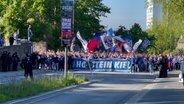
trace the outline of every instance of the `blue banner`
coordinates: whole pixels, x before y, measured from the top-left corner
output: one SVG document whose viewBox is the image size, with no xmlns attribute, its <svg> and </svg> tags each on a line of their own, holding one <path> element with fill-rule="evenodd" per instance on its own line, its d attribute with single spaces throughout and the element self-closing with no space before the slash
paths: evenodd
<svg viewBox="0 0 184 104">
<path fill-rule="evenodd" d="M 114 71 L 130 71 L 131 66 L 130 61 L 131 60 L 121 59 L 95 59 L 87 60 L 79 58 L 75 58 L 73 62 L 72 69 L 76 71 L 82 71 L 86 70 L 90 71 L 88 70 L 99 71 L 104 71 L 102 72 L 107 71 L 109 72 Z"/>
<path fill-rule="evenodd" d="M 91 69 L 87 68 L 87 61 L 85 59 L 79 58 L 74 58 L 73 62 L 72 69 L 77 71 L 78 70 L 89 70 Z"/>
</svg>

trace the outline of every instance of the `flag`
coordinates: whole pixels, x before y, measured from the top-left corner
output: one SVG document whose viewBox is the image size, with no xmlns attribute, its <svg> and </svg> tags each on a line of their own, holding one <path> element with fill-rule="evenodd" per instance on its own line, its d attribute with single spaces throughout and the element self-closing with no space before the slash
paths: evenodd
<svg viewBox="0 0 184 104">
<path fill-rule="evenodd" d="M 88 52 L 94 52 L 99 48 L 101 40 L 101 35 L 104 33 L 100 32 L 96 32 L 93 36 L 93 38 L 89 40 L 87 47 L 88 47 Z"/>
<path fill-rule="evenodd" d="M 128 52 L 131 52 L 132 50 L 132 49 L 126 42 L 126 41 L 119 36 L 115 36 L 114 39 L 121 41 L 123 44 L 124 49 Z"/>
<path fill-rule="evenodd" d="M 112 36 L 110 37 L 114 36 L 115 36 L 115 35 L 112 28 L 110 28 L 109 30 L 108 28 L 107 35 L 108 36 Z"/>
<path fill-rule="evenodd" d="M 129 45 L 125 43 L 124 45 L 124 49 L 129 53 L 133 50 L 132 49 Z"/>
<path fill-rule="evenodd" d="M 71 42 L 70 47 L 70 51 L 73 52 L 74 52 L 74 47 L 75 41 L 75 37 L 74 37 Z"/>
<path fill-rule="evenodd" d="M 126 43 L 125 42 L 121 42 L 119 43 L 118 44 L 118 45 L 116 49 L 117 52 L 122 52 L 122 49 Z"/>
<path fill-rule="evenodd" d="M 81 43 L 85 51 L 87 51 L 87 48 L 88 42 L 81 37 L 80 32 L 77 32 L 77 37 Z"/>
<path fill-rule="evenodd" d="M 100 36 L 103 46 L 104 44 L 105 49 L 109 49 L 109 48 L 113 47 L 112 38 L 107 36 L 105 35 L 107 34 L 104 34 Z"/>
<path fill-rule="evenodd" d="M 95 39 L 90 39 L 87 45 L 88 49 L 88 52 L 95 52 L 98 48 L 100 44 L 100 41 L 99 41 Z"/>
<path fill-rule="evenodd" d="M 104 34 L 101 32 L 97 32 L 93 35 L 93 39 L 99 40 L 100 41 L 101 40 L 100 36 Z"/>
<path fill-rule="evenodd" d="M 113 38 L 122 42 L 126 42 L 119 36 L 117 36 L 113 37 Z"/>
<path fill-rule="evenodd" d="M 141 46 L 141 50 L 143 51 L 149 46 L 151 42 L 146 38 L 143 40 L 143 42 Z"/>
<path fill-rule="evenodd" d="M 134 44 L 133 48 L 133 52 L 135 52 L 138 48 L 142 42 L 142 40 L 140 39 Z"/>
<path fill-rule="evenodd" d="M 116 36 L 115 35 L 112 28 L 111 28 L 107 30 L 107 36 L 112 37 Z M 114 38 L 112 38 L 113 48 L 115 46 L 115 42 Z"/>
<path fill-rule="evenodd" d="M 132 47 L 132 36 L 130 35 L 126 35 L 128 36 L 123 37 L 123 41 L 124 39 L 126 43 L 131 47 Z"/>
</svg>

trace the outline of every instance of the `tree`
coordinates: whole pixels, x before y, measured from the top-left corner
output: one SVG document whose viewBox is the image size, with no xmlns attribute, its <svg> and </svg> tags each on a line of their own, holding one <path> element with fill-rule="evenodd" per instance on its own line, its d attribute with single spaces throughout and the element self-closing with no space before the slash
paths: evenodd
<svg viewBox="0 0 184 104">
<path fill-rule="evenodd" d="M 120 25 L 115 33 L 116 35 L 120 35 L 125 36 L 129 34 L 129 30 L 127 30 L 125 26 Z"/>
<path fill-rule="evenodd" d="M 159 52 L 165 52 L 163 51 L 172 52 L 174 50 L 177 44 L 177 40 L 179 39 L 180 35 L 183 35 L 184 33 L 184 22 L 183 24 L 184 19 L 184 15 L 183 8 L 184 10 L 183 4 L 184 6 L 184 0 L 179 0 L 176 2 L 173 0 L 155 0 L 155 3 L 160 3 L 161 6 L 162 4 L 163 17 L 162 21 L 157 21 L 159 20 L 154 19 L 153 23 L 153 27 L 151 29 L 147 30 L 149 34 L 154 35 L 156 38 L 155 43 L 155 47 L 161 51 Z"/>
<path fill-rule="evenodd" d="M 92 36 L 93 33 L 99 31 L 103 26 L 100 25 L 100 18 L 101 16 L 105 16 L 106 13 L 110 13 L 110 8 L 109 8 L 102 3 L 102 0 L 77 0 L 75 3 L 75 34 L 78 30 L 82 34 L 84 38 L 88 38 Z"/>
<path fill-rule="evenodd" d="M 135 23 L 134 22 L 134 26 L 133 24 L 129 31 L 129 35 L 130 33 L 133 37 L 133 43 L 137 42 L 139 39 L 144 39 L 145 37 L 148 38 L 148 34 L 142 30 L 141 26 L 139 24 Z"/>
<path fill-rule="evenodd" d="M 42 40 L 47 42 L 48 44 L 48 48 L 56 48 L 60 47 L 60 41 L 59 36 L 60 38 L 61 16 L 61 4 L 60 0 L 1 0 L 0 5 L 0 17 L 2 18 L 2 22 L 0 22 L 0 31 L 3 32 L 6 38 L 10 37 L 18 28 L 20 31 L 20 37 L 23 38 L 27 38 L 27 32 L 28 24 L 32 24 L 33 37 L 33 41 L 38 41 Z M 78 30 L 79 31 L 86 36 L 84 37 L 86 38 L 91 36 L 93 32 L 99 31 L 101 27 L 104 27 L 100 25 L 100 19 L 99 19 L 101 16 L 105 16 L 106 13 L 110 13 L 110 8 L 109 8 L 102 3 L 102 0 L 77 0 L 75 3 L 75 34 Z"/>
</svg>

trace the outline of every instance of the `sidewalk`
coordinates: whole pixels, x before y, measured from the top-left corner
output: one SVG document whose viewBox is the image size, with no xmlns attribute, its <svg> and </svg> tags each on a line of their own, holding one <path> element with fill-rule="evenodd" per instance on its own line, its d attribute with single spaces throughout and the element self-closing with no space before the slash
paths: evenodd
<svg viewBox="0 0 184 104">
<path fill-rule="evenodd" d="M 23 81 L 25 79 L 24 74 L 24 70 L 20 70 L 18 71 L 4 72 L 0 72 L 0 85 L 3 84 L 11 83 L 15 83 L 21 81 Z M 110 74 L 126 74 L 130 76 L 134 77 L 134 75 L 137 75 L 137 77 L 140 76 L 140 78 L 143 74 L 145 76 L 147 75 L 148 77 L 145 78 L 151 78 L 156 76 L 150 76 L 150 74 L 152 74 L 151 75 L 155 73 L 146 73 L 145 72 L 137 73 L 121 72 L 99 72 L 83 71 L 73 71 L 75 72 L 70 72 L 76 75 L 88 76 L 86 75 L 91 74 L 96 74 L 103 73 L 101 74 L 106 73 L 107 75 Z M 42 69 L 34 69 L 33 72 L 33 77 L 36 78 L 44 76 L 58 75 L 62 75 L 64 73 L 61 71 L 46 70 Z M 89 75 L 90 77 L 88 77 L 89 79 L 92 77 Z M 94 79 L 93 77 L 92 79 Z"/>
<path fill-rule="evenodd" d="M 126 104 L 184 104 L 184 88 L 183 83 L 179 82 L 179 77 L 178 79 L 179 71 L 171 71 L 173 72 L 168 72 L 168 78 L 155 78 L 157 79 L 153 82 L 155 83 L 150 84 L 143 88 L 143 90 L 130 99 L 128 101 Z"/>
<path fill-rule="evenodd" d="M 0 84 L 15 83 L 19 81 L 21 81 L 25 79 L 24 75 L 24 71 L 22 70 L 18 71 L 6 72 L 0 72 Z M 50 75 L 58 73 L 58 74 L 62 72 L 61 71 L 55 72 L 54 72 L 51 70 L 36 69 L 34 70 L 33 71 L 33 77 L 35 78 L 46 75 Z"/>
</svg>

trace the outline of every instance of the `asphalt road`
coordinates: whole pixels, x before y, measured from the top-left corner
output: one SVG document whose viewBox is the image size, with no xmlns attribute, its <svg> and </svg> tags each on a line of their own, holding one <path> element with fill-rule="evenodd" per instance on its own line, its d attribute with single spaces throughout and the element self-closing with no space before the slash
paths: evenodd
<svg viewBox="0 0 184 104">
<path fill-rule="evenodd" d="M 9 104 L 123 104 L 129 102 L 129 99 L 133 97 L 144 88 L 150 86 L 148 85 L 152 85 L 153 80 L 154 82 L 155 77 L 153 74 L 147 73 L 140 73 L 136 74 L 124 73 L 119 72 L 115 73 L 106 72 L 104 73 L 79 73 L 75 75 L 81 75 L 86 77 L 90 79 L 91 83 L 86 84 L 59 91 L 55 91 L 54 93 L 46 94 L 43 96 L 37 96 L 33 98 L 26 99 L 18 101 L 14 101 Z"/>
</svg>

